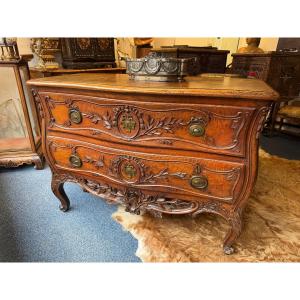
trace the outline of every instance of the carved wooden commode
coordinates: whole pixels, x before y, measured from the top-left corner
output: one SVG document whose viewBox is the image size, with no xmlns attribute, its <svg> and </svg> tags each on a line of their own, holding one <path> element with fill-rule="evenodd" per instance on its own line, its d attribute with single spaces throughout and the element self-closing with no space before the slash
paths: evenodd
<svg viewBox="0 0 300 300">
<path fill-rule="evenodd" d="M 232 245 L 241 232 L 243 209 L 256 180 L 258 159 L 258 138 L 266 116 L 273 101 L 278 98 L 278 94 L 260 80 L 227 77 L 209 78 L 187 77 L 186 82 L 146 82 L 130 80 L 126 74 L 78 74 L 37 79 L 29 81 L 38 108 L 42 118 L 43 136 L 43 150 L 53 174 L 52 189 L 61 202 L 61 209 L 66 212 L 69 208 L 69 201 L 63 189 L 64 182 L 69 181 L 78 183 L 87 191 L 113 202 L 124 204 L 127 211 L 139 214 L 142 211 L 148 211 L 157 216 L 164 214 L 188 214 L 195 216 L 203 212 L 215 213 L 225 218 L 231 226 L 223 245 L 225 254 L 233 253 Z"/>
</svg>

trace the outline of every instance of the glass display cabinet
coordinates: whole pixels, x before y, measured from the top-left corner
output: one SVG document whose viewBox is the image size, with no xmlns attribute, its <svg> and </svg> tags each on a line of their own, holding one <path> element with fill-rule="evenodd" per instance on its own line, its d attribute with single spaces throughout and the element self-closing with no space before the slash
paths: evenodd
<svg viewBox="0 0 300 300">
<path fill-rule="evenodd" d="M 41 143 L 41 134 L 39 121 L 33 97 L 27 90 L 26 81 L 29 80 L 29 74 L 28 61 L 32 59 L 32 55 L 19 56 L 16 41 L 12 41 L 2 38 L 0 41 L 0 129 L 0 167 L 16 167 L 25 164 L 34 164 L 36 169 L 43 169 L 43 157 Z"/>
</svg>

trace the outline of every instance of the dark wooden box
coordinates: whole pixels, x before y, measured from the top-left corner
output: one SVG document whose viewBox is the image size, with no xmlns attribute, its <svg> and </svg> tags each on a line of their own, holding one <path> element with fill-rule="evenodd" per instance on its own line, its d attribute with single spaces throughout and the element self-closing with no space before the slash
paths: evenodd
<svg viewBox="0 0 300 300">
<path fill-rule="evenodd" d="M 192 75 L 197 75 L 203 73 L 225 73 L 227 56 L 230 51 L 228 50 L 219 50 L 214 47 L 202 47 L 180 46 L 175 46 L 171 47 L 164 47 L 157 49 L 152 50 L 152 52 L 162 53 L 161 54 L 167 57 L 186 58 L 195 58 L 195 62 L 190 65 L 189 72 Z"/>
</svg>

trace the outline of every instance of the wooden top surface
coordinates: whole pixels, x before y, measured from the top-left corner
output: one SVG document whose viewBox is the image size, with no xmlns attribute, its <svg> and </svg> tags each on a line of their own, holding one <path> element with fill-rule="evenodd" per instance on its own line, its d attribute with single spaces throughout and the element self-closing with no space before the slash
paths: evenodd
<svg viewBox="0 0 300 300">
<path fill-rule="evenodd" d="M 277 100 L 278 94 L 264 82 L 256 79 L 234 78 L 226 77 L 208 78 L 197 76 L 186 77 L 185 82 L 160 82 L 138 81 L 130 80 L 128 74 L 97 74 L 87 73 L 85 74 L 79 74 L 56 76 L 29 80 L 27 84 L 41 87 L 70 88 L 75 89 L 127 93 L 156 94 L 181 95 L 215 97 L 235 98 L 239 98 L 261 100 Z"/>
</svg>

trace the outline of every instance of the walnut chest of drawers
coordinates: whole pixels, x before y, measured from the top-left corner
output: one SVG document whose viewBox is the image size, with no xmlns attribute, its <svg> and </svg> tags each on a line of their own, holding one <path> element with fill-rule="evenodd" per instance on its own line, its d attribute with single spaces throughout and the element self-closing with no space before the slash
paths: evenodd
<svg viewBox="0 0 300 300">
<path fill-rule="evenodd" d="M 273 101 L 278 98 L 278 94 L 262 81 L 255 79 L 231 78 L 227 77 L 211 78 L 188 77 L 185 82 L 177 83 L 131 81 L 126 74 L 78 74 L 30 80 L 28 83 L 31 89 L 41 116 L 43 135 L 43 150 L 52 171 L 52 190 L 61 203 L 60 208 L 64 211 L 69 210 L 69 200 L 63 189 L 64 182 L 69 181 L 79 183 L 83 189 L 109 201 L 123 204 L 127 211 L 138 214 L 145 210 L 156 216 L 167 214 L 187 214 L 195 216 L 203 212 L 218 214 L 229 222 L 230 227 L 223 244 L 224 253 L 229 254 L 233 252 L 233 244 L 241 232 L 242 224 L 242 212 L 256 180 L 258 159 L 258 139 L 263 123 Z"/>
</svg>

